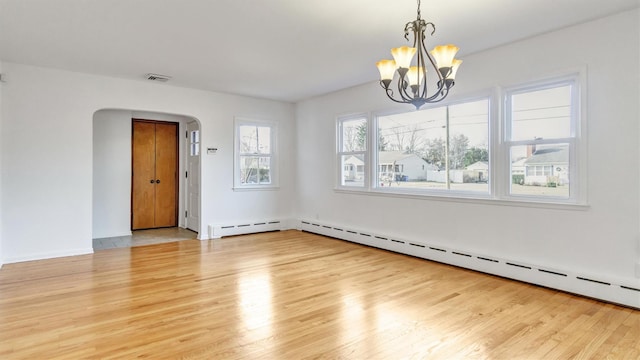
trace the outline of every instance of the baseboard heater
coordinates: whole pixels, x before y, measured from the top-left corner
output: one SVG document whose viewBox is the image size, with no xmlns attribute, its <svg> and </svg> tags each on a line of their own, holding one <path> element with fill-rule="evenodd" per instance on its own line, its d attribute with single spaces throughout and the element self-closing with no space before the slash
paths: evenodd
<svg viewBox="0 0 640 360">
<path fill-rule="evenodd" d="M 271 220 L 267 221 L 241 222 L 226 224 L 215 224 L 209 225 L 209 238 L 211 239 L 220 238 L 225 236 L 229 236 L 262 232 L 273 231 L 278 231 L 283 229 L 283 221 L 279 220 Z"/>
<path fill-rule="evenodd" d="M 521 261 L 506 259 L 488 254 L 480 254 L 460 249 L 456 249 L 415 239 L 410 240 L 354 229 L 301 219 L 297 227 L 301 230 L 396 252 L 500 276 L 564 291 L 635 308 L 640 309 L 640 282 L 632 280 L 606 278 L 600 275 L 580 273 L 567 270 L 532 264 Z"/>
</svg>

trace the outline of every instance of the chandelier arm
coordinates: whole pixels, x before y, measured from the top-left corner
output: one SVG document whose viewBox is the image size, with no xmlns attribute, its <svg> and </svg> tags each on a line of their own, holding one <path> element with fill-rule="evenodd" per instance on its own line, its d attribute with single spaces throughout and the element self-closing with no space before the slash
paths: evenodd
<svg viewBox="0 0 640 360">
<path fill-rule="evenodd" d="M 425 29 L 427 25 L 431 25 L 432 29 L 431 34 L 429 35 L 433 36 L 436 30 L 435 24 L 431 22 L 427 22 L 425 25 Z"/>
<path fill-rule="evenodd" d="M 443 76 L 440 72 L 435 61 L 428 51 L 425 51 L 426 55 L 430 62 L 438 77 L 439 82 L 444 80 Z M 433 30 L 431 33 L 432 36 L 435 32 L 435 26 L 433 23 L 429 22 L 424 25 L 425 29 L 429 25 L 431 25 Z M 425 37 L 423 36 L 421 40 L 422 42 L 422 48 L 426 48 L 424 43 L 425 39 Z M 424 31 L 423 34 L 424 35 Z"/>
<path fill-rule="evenodd" d="M 408 103 L 408 101 L 404 100 L 397 100 L 394 96 L 393 90 L 389 87 L 385 88 L 381 81 L 381 85 L 385 90 L 385 92 L 389 99 L 397 103 Z"/>
<path fill-rule="evenodd" d="M 409 102 L 411 101 L 413 97 L 408 93 L 407 88 L 409 88 L 407 79 L 405 81 L 406 74 L 399 76 L 398 83 L 398 93 L 401 99 L 405 102 Z"/>
<path fill-rule="evenodd" d="M 448 95 L 449 89 L 442 82 L 442 85 L 439 84 L 437 92 L 436 92 L 430 97 L 426 99 L 425 98 L 426 102 L 432 103 L 442 101 Z"/>
<path fill-rule="evenodd" d="M 393 89 L 387 85 L 382 81 L 379 82 L 379 83 L 381 87 L 385 90 L 385 92 L 389 99 L 395 102 L 400 103 L 409 103 L 410 101 L 400 94 L 401 96 L 401 100 L 396 99 L 394 95 Z"/>
</svg>

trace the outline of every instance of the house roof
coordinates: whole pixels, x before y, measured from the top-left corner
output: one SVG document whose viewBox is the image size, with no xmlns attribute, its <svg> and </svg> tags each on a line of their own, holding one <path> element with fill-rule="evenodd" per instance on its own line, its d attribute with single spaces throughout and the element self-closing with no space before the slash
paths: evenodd
<svg viewBox="0 0 640 360">
<path fill-rule="evenodd" d="M 401 151 L 383 151 L 378 153 L 378 160 L 379 164 L 391 164 L 408 158 L 415 157 L 419 158 L 418 156 L 412 153 L 405 153 Z"/>
<path fill-rule="evenodd" d="M 466 167 L 467 170 L 488 170 L 489 166 L 487 162 L 482 161 L 478 161 Z"/>
<path fill-rule="evenodd" d="M 522 158 L 512 162 L 512 167 L 521 167 L 525 166 L 525 162 L 529 159 L 525 158 Z"/>
<path fill-rule="evenodd" d="M 361 155 L 352 155 L 343 161 L 346 163 L 357 164 L 359 165 L 364 164 L 364 157 Z"/>
<path fill-rule="evenodd" d="M 536 150 L 534 154 L 525 161 L 525 165 L 533 165 L 566 164 L 568 163 L 568 146 L 558 146 L 556 147 L 552 147 L 540 149 Z"/>
</svg>

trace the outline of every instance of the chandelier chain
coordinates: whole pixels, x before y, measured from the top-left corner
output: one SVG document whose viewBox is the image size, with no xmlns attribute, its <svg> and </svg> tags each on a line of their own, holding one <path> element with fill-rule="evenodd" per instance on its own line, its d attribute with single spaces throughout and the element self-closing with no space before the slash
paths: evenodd
<svg viewBox="0 0 640 360">
<path fill-rule="evenodd" d="M 418 4 L 417 11 L 417 19 L 420 20 L 421 18 L 421 12 L 420 8 L 421 2 L 420 0 L 417 0 L 417 6 Z"/>
</svg>

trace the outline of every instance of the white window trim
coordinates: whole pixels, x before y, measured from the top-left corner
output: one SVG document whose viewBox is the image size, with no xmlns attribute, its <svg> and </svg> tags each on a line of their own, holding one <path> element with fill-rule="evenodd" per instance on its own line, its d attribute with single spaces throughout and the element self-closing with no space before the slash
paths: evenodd
<svg viewBox="0 0 640 360">
<path fill-rule="evenodd" d="M 500 173 L 497 178 L 503 180 L 496 192 L 497 198 L 501 200 L 570 205 L 583 207 L 588 205 L 586 194 L 587 169 L 586 154 L 587 145 L 586 140 L 586 68 L 581 68 L 558 75 L 510 86 L 503 89 L 500 96 L 502 104 L 502 115 L 499 119 L 501 129 L 498 154 L 500 153 L 500 162 L 496 168 Z M 569 176 L 571 185 L 568 199 L 549 196 L 510 194 L 510 177 L 510 146 L 531 144 L 530 140 L 520 140 L 510 141 L 510 123 L 508 98 L 510 94 L 553 88 L 564 84 L 573 84 L 572 103 L 577 106 L 572 106 L 570 137 L 564 138 L 545 139 L 535 142 L 539 144 L 564 143 L 569 144 Z"/>
<path fill-rule="evenodd" d="M 370 188 L 370 173 L 369 169 L 370 165 L 370 157 L 369 150 L 371 145 L 370 140 L 371 136 L 369 134 L 371 130 L 371 117 L 369 113 L 355 113 L 338 116 L 336 119 L 336 141 L 335 154 L 336 152 L 334 169 L 336 170 L 335 178 L 335 189 L 339 189 L 347 191 L 362 191 Z M 367 133 L 364 151 L 358 151 L 344 152 L 340 150 L 343 143 L 342 133 L 343 135 L 342 126 L 344 122 L 363 119 L 366 121 L 367 129 Z M 342 185 L 342 177 L 343 173 L 341 157 L 347 155 L 363 155 L 364 161 L 364 179 L 363 186 L 350 186 Z"/>
<path fill-rule="evenodd" d="M 489 190 L 488 194 L 453 190 L 444 191 L 438 190 L 419 190 L 376 187 L 373 182 L 376 177 L 377 151 L 370 151 L 377 148 L 377 120 L 378 116 L 391 115 L 407 111 L 397 107 L 392 110 L 381 111 L 367 114 L 361 113 L 352 117 L 366 116 L 368 124 L 367 149 L 365 153 L 365 187 L 352 187 L 340 186 L 340 156 L 336 156 L 337 162 L 333 168 L 338 170 L 335 192 L 341 193 L 358 194 L 362 195 L 417 199 L 525 207 L 573 210 L 586 210 L 590 208 L 587 195 L 587 130 L 586 123 L 587 73 L 585 66 L 542 77 L 537 80 L 515 84 L 506 87 L 496 86 L 491 89 L 464 96 L 450 96 L 449 100 L 433 106 L 447 106 L 482 99 L 489 99 L 489 153 L 490 169 Z M 573 102 L 578 105 L 572 108 L 576 120 L 572 124 L 572 132 L 575 136 L 570 141 L 555 139 L 548 142 L 562 142 L 570 144 L 570 178 L 572 182 L 569 199 L 560 199 L 551 197 L 510 195 L 511 167 L 508 146 L 514 142 L 506 143 L 506 94 L 510 91 L 562 83 L 570 80 L 574 82 Z M 338 116 L 338 121 L 348 119 L 350 115 Z M 336 133 L 336 139 L 340 140 L 340 134 Z"/>
<path fill-rule="evenodd" d="M 278 129 L 277 122 L 264 120 L 258 120 L 240 117 L 234 118 L 234 168 L 233 191 L 248 191 L 275 190 L 279 189 L 279 176 L 278 165 L 279 161 L 278 140 Z M 267 184 L 242 184 L 240 180 L 240 140 L 239 127 L 248 125 L 253 126 L 267 127 L 271 127 L 270 135 L 271 139 L 271 174 L 271 183 Z"/>
<path fill-rule="evenodd" d="M 371 184 L 367 191 L 375 193 L 389 194 L 416 197 L 448 198 L 467 199 L 480 199 L 484 200 L 493 198 L 492 193 L 492 185 L 494 177 L 493 170 L 493 150 L 489 144 L 489 168 L 490 176 L 488 184 L 489 189 L 488 193 L 450 189 L 416 189 L 385 187 L 380 187 L 374 181 L 378 182 L 378 174 L 374 168 L 378 165 L 378 151 L 372 151 L 369 155 L 372 165 L 368 176 L 371 180 Z M 419 111 L 428 109 L 467 103 L 484 100 L 488 100 L 489 109 L 488 137 L 490 145 L 492 142 L 492 117 L 496 108 L 495 91 L 491 90 L 487 90 L 461 97 L 453 97 L 447 101 L 439 102 L 415 111 Z M 401 109 L 397 109 L 393 111 L 380 111 L 372 114 L 369 128 L 372 134 L 377 134 L 378 122 L 379 117 L 405 113 L 408 112 Z M 378 149 L 378 136 L 369 136 L 368 139 L 371 144 L 370 149 Z"/>
</svg>

